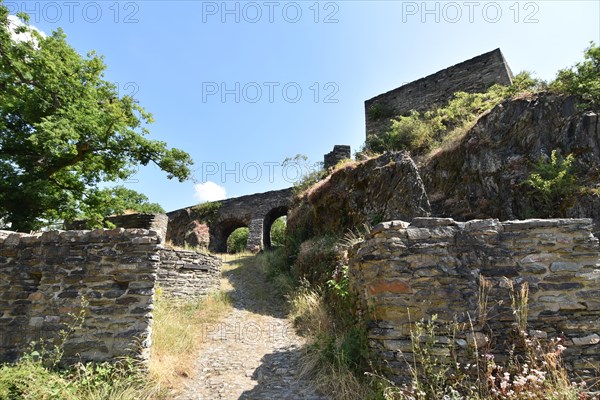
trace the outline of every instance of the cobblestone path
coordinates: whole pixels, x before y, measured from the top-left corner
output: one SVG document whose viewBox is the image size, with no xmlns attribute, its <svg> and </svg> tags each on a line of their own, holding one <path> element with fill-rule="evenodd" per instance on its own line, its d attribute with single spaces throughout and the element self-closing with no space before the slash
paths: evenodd
<svg viewBox="0 0 600 400">
<path fill-rule="evenodd" d="M 234 308 L 219 324 L 207 327 L 204 333 L 207 339 L 199 356 L 198 363 L 198 374 L 178 400 L 247 399 L 262 399 L 325 400 L 326 398 L 317 394 L 309 382 L 298 377 L 298 362 L 305 340 L 296 334 L 291 323 L 287 320 L 283 308 L 283 301 L 275 296 L 273 288 L 265 281 L 263 273 L 254 265 L 254 258 L 250 257 L 224 263 L 224 274 L 225 284 L 234 287 L 231 294 Z"/>
</svg>

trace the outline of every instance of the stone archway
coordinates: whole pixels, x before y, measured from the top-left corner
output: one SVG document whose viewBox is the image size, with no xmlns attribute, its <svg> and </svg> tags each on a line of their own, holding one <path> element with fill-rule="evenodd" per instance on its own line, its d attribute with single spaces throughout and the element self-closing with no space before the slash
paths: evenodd
<svg viewBox="0 0 600 400">
<path fill-rule="evenodd" d="M 233 231 L 239 228 L 244 227 L 248 227 L 248 224 L 243 220 L 234 218 L 230 218 L 216 223 L 211 228 L 210 237 L 211 235 L 211 251 L 219 253 L 223 253 L 227 252 L 227 240 Z"/>
<path fill-rule="evenodd" d="M 167 239 L 176 245 L 194 244 L 189 242 L 190 230 L 202 224 L 208 231 L 209 239 L 209 249 L 214 252 L 225 252 L 227 237 L 236 229 L 240 227 L 248 227 L 249 231 L 247 250 L 255 252 L 271 247 L 270 232 L 271 226 L 276 219 L 287 214 L 288 207 L 292 204 L 293 188 L 284 189 L 232 198 L 219 201 L 212 215 L 208 218 L 201 219 L 194 210 L 195 206 L 173 211 L 167 214 L 169 218 L 167 233 Z"/>
</svg>

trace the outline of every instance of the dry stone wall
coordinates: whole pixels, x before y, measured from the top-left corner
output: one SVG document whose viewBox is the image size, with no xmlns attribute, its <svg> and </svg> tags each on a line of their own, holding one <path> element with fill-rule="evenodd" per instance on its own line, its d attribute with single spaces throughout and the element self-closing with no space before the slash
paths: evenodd
<svg viewBox="0 0 600 400">
<path fill-rule="evenodd" d="M 528 330 L 529 336 L 543 339 L 560 338 L 566 349 L 562 355 L 569 370 L 579 376 L 599 374 L 593 367 L 600 364 L 600 251 L 598 240 L 592 233 L 592 219 L 567 219 L 527 220 L 500 222 L 495 219 L 477 220 L 461 223 L 448 218 L 414 218 L 411 224 L 401 221 L 386 222 L 375 226 L 367 240 L 351 249 L 350 270 L 352 289 L 359 299 L 360 308 L 370 321 L 368 333 L 371 347 L 378 360 L 390 367 L 390 375 L 397 381 L 406 380 L 409 369 L 406 362 L 412 362 L 411 332 L 412 322 L 437 315 L 440 328 L 439 355 L 444 355 L 449 346 L 464 358 L 475 343 L 501 361 L 507 355 L 515 333 L 515 316 L 511 307 L 511 286 L 517 293 L 526 282 L 529 288 Z M 444 336 L 444 326 L 454 321 L 469 326 L 473 321 L 474 327 L 452 339 L 450 335 Z M 487 308 L 479 307 L 483 286 L 487 295 Z"/>
<path fill-rule="evenodd" d="M 219 286 L 220 282 L 222 262 L 220 258 L 214 256 L 209 254 L 198 253 L 194 251 L 190 251 L 163 249 L 160 253 L 161 262 L 158 271 L 158 277 L 159 287 L 165 295 L 177 298 L 199 298 L 209 293 Z"/>
<path fill-rule="evenodd" d="M 51 348 L 56 343 L 60 331 L 77 325 L 72 316 L 85 311 L 85 321 L 68 338 L 64 346 L 63 363 L 68 364 L 78 361 L 104 361 L 127 355 L 143 360 L 147 360 L 150 344 L 153 306 L 156 283 L 175 296 L 197 296 L 208 291 L 217 282 L 220 271 L 220 259 L 207 255 L 169 250 L 162 247 L 163 233 L 158 230 L 117 228 L 110 230 L 76 231 L 52 231 L 33 235 L 0 231 L 0 362 L 13 361 L 28 350 L 31 342 L 45 343 Z"/>
</svg>

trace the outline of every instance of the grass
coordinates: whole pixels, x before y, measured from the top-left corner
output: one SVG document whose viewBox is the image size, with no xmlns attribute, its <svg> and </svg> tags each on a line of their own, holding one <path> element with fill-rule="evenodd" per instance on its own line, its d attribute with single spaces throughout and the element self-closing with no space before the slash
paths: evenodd
<svg viewBox="0 0 600 400">
<path fill-rule="evenodd" d="M 78 364 L 69 370 L 57 370 L 45 366 L 43 360 L 33 357 L 25 356 L 15 364 L 5 364 L 0 367 L 0 400 L 102 400 L 106 399 L 125 400 L 135 400 L 168 399 L 167 395 L 154 380 L 150 379 L 130 360 L 124 360 L 116 364 L 103 363 L 97 364 Z"/>
<path fill-rule="evenodd" d="M 196 356 L 205 340 L 204 334 L 209 326 L 216 323 L 231 310 L 231 303 L 228 292 L 232 289 L 223 284 L 221 290 L 199 300 L 185 301 L 178 301 L 165 297 L 159 291 L 155 303 L 155 308 L 153 312 L 154 320 L 152 335 L 151 355 L 149 365 L 150 373 L 162 387 L 177 388 L 184 379 L 194 376 Z"/>
<path fill-rule="evenodd" d="M 367 371 L 364 366 L 366 343 L 361 327 L 355 325 L 351 314 L 343 307 L 339 308 L 339 313 L 332 312 L 332 308 L 327 299 L 327 294 L 311 288 L 307 281 L 289 295 L 290 312 L 289 316 L 293 321 L 300 334 L 307 338 L 308 345 L 301 359 L 300 375 L 312 380 L 319 391 L 334 400 L 361 400 L 375 397 L 375 393 L 368 383 L 363 373 Z"/>
<path fill-rule="evenodd" d="M 80 363 L 68 368 L 58 368 L 59 362 L 62 355 L 62 347 L 69 333 L 81 323 L 82 314 L 73 317 L 73 325 L 64 330 L 57 346 L 32 345 L 32 349 L 15 363 L 0 365 L 0 400 L 159 400 L 172 398 L 183 379 L 194 375 L 195 359 L 204 340 L 203 334 L 209 325 L 217 322 L 230 310 L 231 306 L 226 285 L 222 290 L 200 300 L 189 301 L 175 300 L 162 296 L 158 290 L 155 306 L 152 337 L 151 356 L 147 368 L 138 362 L 128 358 L 121 359 L 117 362 L 89 363 Z"/>
</svg>

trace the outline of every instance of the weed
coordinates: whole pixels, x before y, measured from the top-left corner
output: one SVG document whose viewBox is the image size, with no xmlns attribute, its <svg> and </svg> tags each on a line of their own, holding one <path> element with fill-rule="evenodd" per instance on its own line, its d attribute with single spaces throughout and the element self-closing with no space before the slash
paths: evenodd
<svg viewBox="0 0 600 400">
<path fill-rule="evenodd" d="M 524 183 L 530 188 L 530 193 L 532 204 L 532 209 L 536 210 L 534 216 L 541 217 L 556 217 L 565 216 L 566 209 L 575 195 L 578 191 L 577 180 L 573 170 L 574 157 L 571 153 L 565 157 L 562 156 L 554 149 L 549 160 L 541 159 L 536 165 L 533 171 Z"/>
<path fill-rule="evenodd" d="M 489 399 L 493 400 L 508 399 L 512 400 L 533 399 L 542 400 L 551 399 L 560 400 L 592 399 L 585 391 L 585 385 L 571 382 L 567 372 L 561 361 L 561 354 L 565 349 L 560 338 L 551 339 L 546 341 L 530 337 L 527 332 L 527 316 L 529 289 L 525 282 L 518 290 L 512 281 L 506 280 L 517 333 L 514 344 L 506 348 L 508 361 L 502 364 L 496 364 L 494 355 L 485 347 L 477 344 L 476 336 L 477 332 L 471 322 L 466 333 L 456 322 L 443 329 L 436 322 L 436 316 L 412 324 L 411 333 L 411 345 L 412 353 L 406 361 L 411 374 L 411 387 L 399 387 L 393 382 L 374 374 L 374 383 L 383 399 L 421 400 L 432 399 Z M 456 337 L 465 335 L 475 351 L 463 355 L 460 359 L 456 357 Z M 492 284 L 484 278 L 480 278 L 480 307 L 484 308 L 487 303 L 487 294 Z M 480 310 L 480 316 L 488 313 Z"/>
</svg>

